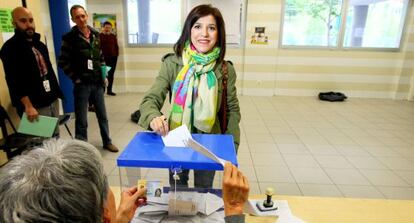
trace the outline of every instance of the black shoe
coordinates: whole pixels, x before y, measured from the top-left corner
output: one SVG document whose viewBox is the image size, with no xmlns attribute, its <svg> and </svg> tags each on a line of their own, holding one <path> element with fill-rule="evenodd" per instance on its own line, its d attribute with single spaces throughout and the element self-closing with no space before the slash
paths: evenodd
<svg viewBox="0 0 414 223">
<path fill-rule="evenodd" d="M 107 94 L 112 96 L 116 96 L 116 93 L 112 92 L 108 92 Z"/>
</svg>

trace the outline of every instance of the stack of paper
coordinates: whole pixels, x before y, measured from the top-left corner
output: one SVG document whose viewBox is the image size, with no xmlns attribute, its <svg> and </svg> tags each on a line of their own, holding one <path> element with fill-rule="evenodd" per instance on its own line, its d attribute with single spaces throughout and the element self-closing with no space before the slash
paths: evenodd
<svg viewBox="0 0 414 223">
<path fill-rule="evenodd" d="M 267 211 L 261 211 L 257 208 L 256 203 L 259 202 L 263 202 L 263 200 L 249 199 L 245 204 L 244 208 L 244 212 L 252 215 L 259 216 L 278 216 L 276 223 L 304 223 L 306 222 L 297 217 L 293 215 L 291 211 L 287 201 L 285 200 L 277 200 L 273 201 L 275 206 L 277 207 L 277 210 Z"/>
</svg>

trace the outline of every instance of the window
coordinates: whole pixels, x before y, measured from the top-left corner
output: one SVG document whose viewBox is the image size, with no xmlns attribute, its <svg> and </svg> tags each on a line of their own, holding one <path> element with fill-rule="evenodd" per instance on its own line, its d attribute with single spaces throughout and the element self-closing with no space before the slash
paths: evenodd
<svg viewBox="0 0 414 223">
<path fill-rule="evenodd" d="M 181 27 L 181 7 L 180 0 L 127 0 L 128 26 L 128 44 L 141 44 L 174 43 L 179 38 Z"/>
<path fill-rule="evenodd" d="M 219 8 L 224 18 L 226 25 L 227 43 L 237 45 L 241 43 L 242 29 L 242 21 L 244 9 L 244 0 L 228 0 L 224 1 L 220 0 L 137 0 L 126 0 L 127 18 L 128 23 L 127 34 L 128 45 L 137 45 L 174 44 L 178 40 L 186 17 L 192 8 L 200 4 L 211 4 L 215 7 Z"/>
<path fill-rule="evenodd" d="M 359 48 L 386 48 L 395 49 L 399 48 L 408 4 L 409 0 L 286 0 L 285 3 L 283 22 L 282 46 L 326 47 Z"/>
<path fill-rule="evenodd" d="M 336 46 L 338 41 L 338 35 L 340 28 L 340 15 L 342 2 L 339 0 L 286 0 L 283 29 L 283 45 L 302 46 Z"/>
<path fill-rule="evenodd" d="M 344 47 L 369 47 L 392 48 L 399 48 L 405 17 L 408 0 L 369 1 L 365 4 L 363 3 L 367 1 L 358 0 L 351 0 L 347 9 L 346 28 L 344 40 Z"/>
</svg>

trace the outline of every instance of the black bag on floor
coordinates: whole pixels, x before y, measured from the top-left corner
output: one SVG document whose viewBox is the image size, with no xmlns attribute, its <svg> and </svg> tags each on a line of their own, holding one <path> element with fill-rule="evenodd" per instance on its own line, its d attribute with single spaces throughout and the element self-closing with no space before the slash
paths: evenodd
<svg viewBox="0 0 414 223">
<path fill-rule="evenodd" d="M 348 98 L 341 92 L 322 92 L 320 93 L 319 94 L 319 99 L 321 100 L 333 102 L 338 101 L 343 101 Z"/>
<path fill-rule="evenodd" d="M 137 110 L 131 114 L 131 121 L 137 123 L 138 123 L 140 116 L 141 116 L 140 111 L 141 110 Z"/>
</svg>

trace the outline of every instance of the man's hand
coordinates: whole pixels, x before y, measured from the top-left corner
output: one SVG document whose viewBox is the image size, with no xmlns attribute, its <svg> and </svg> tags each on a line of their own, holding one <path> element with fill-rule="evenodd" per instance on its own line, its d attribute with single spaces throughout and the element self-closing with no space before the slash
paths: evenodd
<svg viewBox="0 0 414 223">
<path fill-rule="evenodd" d="M 31 102 L 29 97 L 27 96 L 25 96 L 20 99 L 20 100 L 23 105 L 25 109 L 25 114 L 26 112 L 27 117 L 30 122 L 37 121 L 38 117 L 38 112 L 34 107 Z"/>
<path fill-rule="evenodd" d="M 105 78 L 104 82 L 105 88 L 107 88 L 109 83 L 108 80 L 108 78 Z"/>
<path fill-rule="evenodd" d="M 146 196 L 146 189 L 141 189 L 138 191 L 136 186 L 135 186 L 123 191 L 121 195 L 121 200 L 117 211 L 116 218 L 116 222 L 119 223 L 129 223 L 132 219 L 136 210 L 139 206 L 138 199 Z"/>
<path fill-rule="evenodd" d="M 161 116 L 153 118 L 150 123 L 150 127 L 153 131 L 162 136 L 164 136 L 168 134 L 169 130 L 169 128 L 167 120 L 165 116 L 163 115 L 161 115 Z"/>
<path fill-rule="evenodd" d="M 229 162 L 226 162 L 224 167 L 223 182 L 222 186 L 224 206 L 225 212 L 225 216 L 236 215 L 242 214 L 243 212 L 244 203 L 247 201 L 249 192 L 249 186 L 247 178 L 233 165 Z"/>
<path fill-rule="evenodd" d="M 25 107 L 25 112 L 29 121 L 32 122 L 37 121 L 38 119 L 39 114 L 37 110 L 32 106 L 30 106 Z"/>
</svg>

